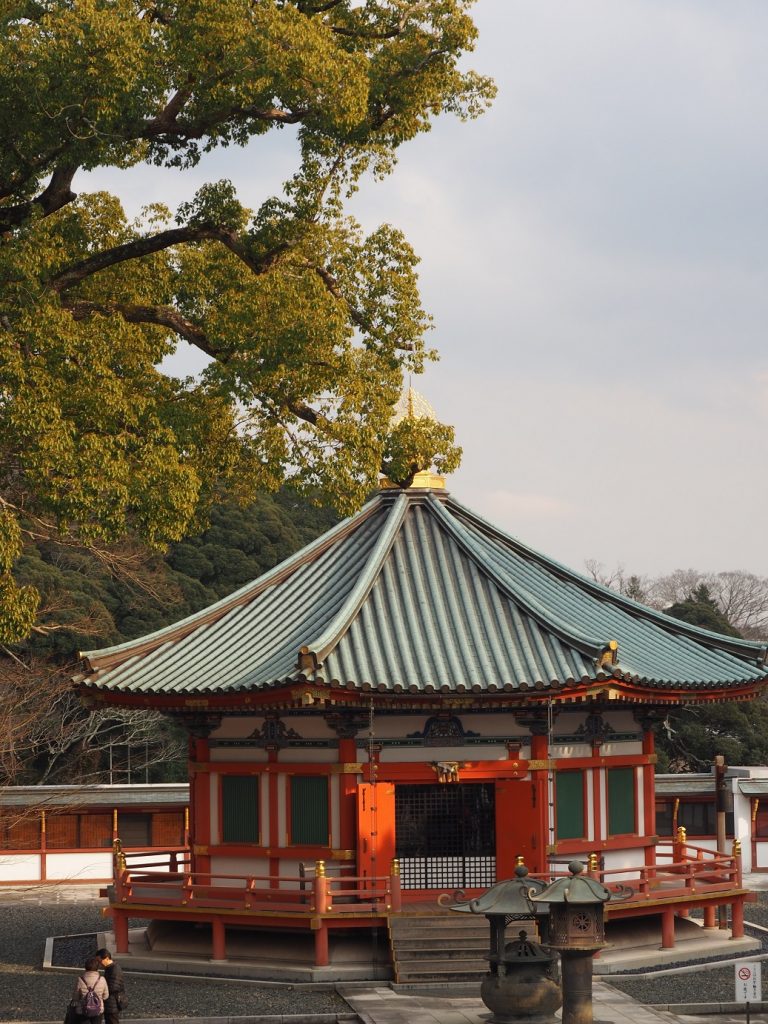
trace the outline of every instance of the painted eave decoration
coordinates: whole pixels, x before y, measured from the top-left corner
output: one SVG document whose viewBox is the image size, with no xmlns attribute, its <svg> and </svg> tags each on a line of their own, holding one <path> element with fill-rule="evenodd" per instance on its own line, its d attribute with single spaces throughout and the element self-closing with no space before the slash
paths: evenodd
<svg viewBox="0 0 768 1024">
<path fill-rule="evenodd" d="M 383 489 L 360 511 L 263 576 L 210 607 L 143 638 L 83 654 L 83 672 L 75 679 L 82 691 L 171 702 L 261 694 L 302 685 L 343 702 L 364 695 L 473 695 L 480 703 L 498 697 L 674 703 L 749 698 L 768 677 L 765 645 L 710 633 L 636 603 L 551 560 L 494 527 L 453 499 L 432 477 L 428 486 Z"/>
</svg>

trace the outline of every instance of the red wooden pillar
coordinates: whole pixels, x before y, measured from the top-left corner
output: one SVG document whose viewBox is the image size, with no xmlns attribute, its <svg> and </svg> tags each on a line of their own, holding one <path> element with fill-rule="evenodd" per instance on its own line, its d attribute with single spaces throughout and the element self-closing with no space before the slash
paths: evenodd
<svg viewBox="0 0 768 1024">
<path fill-rule="evenodd" d="M 271 884 L 279 884 L 280 868 L 280 857 L 273 852 L 282 847 L 282 839 L 279 835 L 279 793 L 278 789 L 279 775 L 276 767 L 278 760 L 278 748 L 268 748 L 267 754 L 270 767 L 268 778 L 269 831 L 265 839 L 270 849 L 269 864 L 269 872 Z"/>
<path fill-rule="evenodd" d="M 339 799 L 340 827 L 340 846 L 343 851 L 355 851 L 357 844 L 357 773 L 356 768 L 357 748 L 356 739 L 344 737 L 338 739 L 338 760 L 341 767 Z"/>
<path fill-rule="evenodd" d="M 656 835 L 655 806 L 655 737 L 652 729 L 648 728 L 643 731 L 643 741 L 642 751 L 649 759 L 643 767 L 644 823 L 644 832 L 646 836 Z"/>
<path fill-rule="evenodd" d="M 47 878 L 47 851 L 46 812 L 41 810 L 40 852 L 40 880 L 44 882 Z"/>
<path fill-rule="evenodd" d="M 321 915 L 327 913 L 330 908 L 330 904 L 327 878 L 325 874 L 325 862 L 319 859 L 315 866 L 314 891 L 314 908 L 317 915 L 313 923 L 315 931 L 315 967 L 327 966 L 329 962 L 328 928 Z"/>
<path fill-rule="evenodd" d="M 222 961 L 226 960 L 226 931 L 224 921 L 219 918 L 212 919 L 212 961 Z"/>
<path fill-rule="evenodd" d="M 319 967 L 328 966 L 329 962 L 329 953 L 328 930 L 327 925 L 323 922 L 319 922 L 315 930 L 314 946 L 315 958 L 315 966 Z"/>
<path fill-rule="evenodd" d="M 661 949 L 674 948 L 675 944 L 675 912 L 674 908 L 667 908 L 662 913 L 662 938 Z"/>
<path fill-rule="evenodd" d="M 731 938 L 735 939 L 744 937 L 744 897 L 736 897 L 732 904 Z"/>
<path fill-rule="evenodd" d="M 708 905 L 704 907 L 703 915 L 704 913 L 704 929 L 712 929 L 717 928 L 716 913 L 716 908 L 712 905 Z"/>
<path fill-rule="evenodd" d="M 550 833 L 550 817 L 548 784 L 549 778 L 549 756 L 548 737 L 542 723 L 542 727 L 533 726 L 537 731 L 531 735 L 531 776 L 534 786 L 537 817 L 536 846 L 533 862 L 529 867 L 533 873 L 545 871 L 550 843 L 554 841 L 554 833 Z"/>
<path fill-rule="evenodd" d="M 193 739 L 194 760 L 191 764 L 190 789 L 191 799 L 191 868 L 192 872 L 210 873 L 211 861 L 209 849 L 211 840 L 210 756 L 208 739 L 198 737 Z"/>
<path fill-rule="evenodd" d="M 115 939 L 115 945 L 117 953 L 127 954 L 129 950 L 128 931 L 128 912 L 112 908 L 111 913 Z"/>
</svg>

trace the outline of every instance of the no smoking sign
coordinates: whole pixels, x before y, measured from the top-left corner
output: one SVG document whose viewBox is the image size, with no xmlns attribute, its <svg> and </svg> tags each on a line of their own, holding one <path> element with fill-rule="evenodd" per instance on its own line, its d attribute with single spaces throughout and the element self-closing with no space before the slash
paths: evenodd
<svg viewBox="0 0 768 1024">
<path fill-rule="evenodd" d="M 735 965 L 735 1002 L 760 1002 L 762 998 L 761 963 L 750 961 Z"/>
</svg>

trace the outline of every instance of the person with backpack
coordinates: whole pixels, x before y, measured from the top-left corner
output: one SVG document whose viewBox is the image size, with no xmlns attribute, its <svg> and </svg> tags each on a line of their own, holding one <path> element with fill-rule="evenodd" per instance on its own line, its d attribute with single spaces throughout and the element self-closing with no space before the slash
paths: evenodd
<svg viewBox="0 0 768 1024">
<path fill-rule="evenodd" d="M 119 1015 L 128 1005 L 123 972 L 120 966 L 112 958 L 111 952 L 105 948 L 101 948 L 97 952 L 109 990 L 109 995 L 104 1004 L 105 1018 L 105 1024 L 119 1024 Z"/>
<path fill-rule="evenodd" d="M 109 990 L 107 982 L 99 973 L 101 962 L 98 956 L 93 956 L 86 960 L 84 973 L 78 977 L 73 994 L 68 1015 L 68 1020 L 81 1022 L 81 1024 L 103 1024 L 104 1016 L 104 1004 L 109 996 Z"/>
</svg>

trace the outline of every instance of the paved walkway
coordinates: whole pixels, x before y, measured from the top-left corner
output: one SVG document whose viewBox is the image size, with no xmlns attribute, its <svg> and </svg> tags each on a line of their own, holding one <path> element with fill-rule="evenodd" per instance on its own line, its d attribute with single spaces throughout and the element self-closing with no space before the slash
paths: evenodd
<svg viewBox="0 0 768 1024">
<path fill-rule="evenodd" d="M 440 998 L 434 996 L 399 994 L 384 986 L 367 989 L 346 989 L 341 985 L 338 990 L 365 1024 L 487 1024 L 490 1013 L 479 998 L 462 997 Z M 673 1022 L 696 1024 L 701 1020 L 714 1024 L 715 1018 L 678 1017 L 669 1013 L 656 1011 L 638 1002 L 608 985 L 596 980 L 593 987 L 594 1017 L 597 1024 L 669 1024 Z M 754 1024 L 758 1024 L 758 1017 L 752 1017 Z"/>
</svg>

